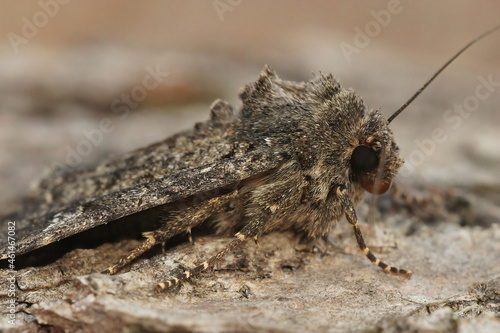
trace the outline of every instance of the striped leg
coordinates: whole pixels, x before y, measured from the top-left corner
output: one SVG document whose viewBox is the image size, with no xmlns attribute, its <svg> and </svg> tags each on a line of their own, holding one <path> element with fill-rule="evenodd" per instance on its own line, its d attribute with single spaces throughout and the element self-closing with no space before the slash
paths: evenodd
<svg viewBox="0 0 500 333">
<path fill-rule="evenodd" d="M 113 265 L 109 267 L 101 273 L 111 275 L 116 274 L 117 271 L 131 262 L 150 249 L 154 246 L 157 242 L 154 237 L 154 232 L 147 232 L 143 234 L 146 238 L 146 239 L 140 246 L 135 249 L 125 257 L 121 258 L 118 262 Z"/>
<path fill-rule="evenodd" d="M 207 200 L 198 205 L 193 206 L 176 213 L 173 217 L 163 222 L 163 225 L 155 231 L 147 232 L 143 234 L 146 239 L 140 246 L 135 249 L 127 256 L 121 259 L 115 264 L 104 271 L 103 274 L 114 274 L 120 269 L 134 260 L 157 244 L 163 243 L 172 237 L 183 232 L 188 232 L 190 240 L 192 243 L 191 228 L 201 223 L 220 210 L 224 206 L 237 196 L 237 192 L 235 191 L 230 193 Z"/>
<path fill-rule="evenodd" d="M 384 270 L 384 272 L 389 272 L 391 273 L 405 276 L 406 278 L 410 278 L 412 273 L 411 271 L 402 269 L 388 265 L 377 258 L 369 249 L 366 245 L 360 229 L 358 225 L 358 221 L 353 204 L 352 203 L 345 188 L 337 187 L 337 195 L 341 202 L 345 212 L 346 217 L 349 223 L 352 224 L 358 245 L 363 252 L 374 265 L 378 266 Z"/>
<path fill-rule="evenodd" d="M 229 252 L 233 250 L 242 244 L 246 240 L 251 237 L 255 237 L 258 232 L 258 223 L 252 223 L 248 225 L 235 235 L 235 239 L 230 243 L 222 250 L 213 257 L 192 269 L 188 271 L 183 273 L 177 277 L 171 279 L 165 282 L 161 282 L 156 285 L 156 290 L 161 292 L 167 289 L 175 286 L 207 270 L 213 266 L 217 260 L 219 260 L 223 257 Z"/>
<path fill-rule="evenodd" d="M 175 277 L 165 282 L 161 282 L 156 285 L 156 290 L 160 292 L 175 286 L 207 270 L 212 267 L 217 260 L 222 258 L 226 253 L 238 247 L 243 242 L 245 238 L 243 237 L 234 240 L 221 251 L 216 255 L 201 264 L 190 270 L 183 273 L 177 277 Z"/>
</svg>

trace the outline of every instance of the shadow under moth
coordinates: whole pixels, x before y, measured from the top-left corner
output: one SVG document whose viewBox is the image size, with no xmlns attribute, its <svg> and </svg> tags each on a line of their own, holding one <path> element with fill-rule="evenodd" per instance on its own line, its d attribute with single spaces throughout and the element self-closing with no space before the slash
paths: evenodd
<svg viewBox="0 0 500 333">
<path fill-rule="evenodd" d="M 471 45 L 500 27 L 496 27 L 470 42 L 442 67 L 415 95 L 387 120 L 376 110 L 368 110 L 356 92 L 342 88 L 332 75 L 319 75 L 307 82 L 293 82 L 280 79 L 271 68 L 265 67 L 256 82 L 249 84 L 239 92 L 242 108 L 237 115 L 226 101 L 218 100 L 211 105 L 209 120 L 163 141 L 108 160 L 93 168 L 44 179 L 33 194 L 23 200 L 22 210 L 1 218 L 2 230 L 7 230 L 7 221 L 16 221 L 16 247 L 9 244 L 6 237 L 0 240 L 1 258 L 8 259 L 11 253 L 23 254 L 100 225 L 158 207 L 167 211 L 156 230 L 144 233 L 145 240 L 139 247 L 104 272 L 112 275 L 157 244 L 162 244 L 178 234 L 190 233 L 191 229 L 209 220 L 219 234 L 233 234 L 234 238 L 222 251 L 196 267 L 156 286 L 160 291 L 176 285 L 213 266 L 216 261 L 248 239 L 258 240 L 262 234 L 277 230 L 295 230 L 309 237 L 325 236 L 344 215 L 352 226 L 358 245 L 371 262 L 387 272 L 410 277 L 411 271 L 391 266 L 379 260 L 366 246 L 358 224 L 355 209 L 365 192 L 382 193 L 388 190 L 402 163 L 389 124 L 446 66 Z"/>
</svg>

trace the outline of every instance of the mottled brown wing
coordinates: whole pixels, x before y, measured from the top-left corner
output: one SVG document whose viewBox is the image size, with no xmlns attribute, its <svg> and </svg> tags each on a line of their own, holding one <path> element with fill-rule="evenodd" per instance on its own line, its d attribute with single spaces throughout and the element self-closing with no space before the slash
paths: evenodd
<svg viewBox="0 0 500 333">
<path fill-rule="evenodd" d="M 25 199 L 22 211 L 1 218 L 1 230 L 7 230 L 8 221 L 16 221 L 16 254 L 22 254 L 89 229 L 147 209 L 176 201 L 200 193 L 221 188 L 281 165 L 281 155 L 254 146 L 249 148 L 237 141 L 239 119 L 223 124 L 215 124 L 211 121 L 197 125 L 196 129 L 173 136 L 164 141 L 109 160 L 92 169 L 67 174 L 43 180 L 33 195 Z M 7 237 L 0 240 L 0 253 L 5 259 L 7 251 Z"/>
</svg>

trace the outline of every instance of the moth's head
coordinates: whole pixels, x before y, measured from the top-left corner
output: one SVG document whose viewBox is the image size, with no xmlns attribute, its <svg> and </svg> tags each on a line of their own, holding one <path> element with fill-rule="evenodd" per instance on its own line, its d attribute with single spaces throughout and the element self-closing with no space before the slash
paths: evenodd
<svg viewBox="0 0 500 333">
<path fill-rule="evenodd" d="M 398 149 L 395 144 L 388 126 L 416 97 L 420 95 L 429 84 L 449 65 L 460 55 L 471 46 L 480 40 L 496 31 L 500 30 L 500 25 L 497 25 L 474 39 L 468 43 L 435 72 L 431 78 L 411 97 L 395 112 L 385 121 L 376 110 L 367 114 L 369 123 L 361 125 L 366 129 L 365 137 L 360 138 L 359 142 L 351 149 L 350 156 L 350 165 L 351 177 L 360 183 L 363 188 L 372 193 L 382 193 L 388 190 L 393 177 L 398 169 L 402 165 L 403 161 L 398 155 Z M 376 137 L 377 132 L 383 134 L 382 137 Z M 373 138 L 368 134 L 373 132 Z"/>
<path fill-rule="evenodd" d="M 356 140 L 351 143 L 348 153 L 350 153 L 349 164 L 350 178 L 354 181 L 359 183 L 363 188 L 369 192 L 378 194 L 386 192 L 390 187 L 392 181 L 403 162 L 398 153 L 399 150 L 393 138 L 393 135 L 388 126 L 388 122 L 384 119 L 378 110 L 374 110 L 365 114 L 363 118 L 362 125 L 357 136 Z"/>
</svg>

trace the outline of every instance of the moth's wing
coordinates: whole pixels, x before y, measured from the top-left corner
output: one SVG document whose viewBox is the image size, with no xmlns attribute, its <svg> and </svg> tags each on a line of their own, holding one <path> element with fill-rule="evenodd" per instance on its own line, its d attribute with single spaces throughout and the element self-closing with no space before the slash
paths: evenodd
<svg viewBox="0 0 500 333">
<path fill-rule="evenodd" d="M 282 162 L 280 155 L 264 148 L 248 150 L 242 149 L 242 144 L 237 142 L 236 136 L 238 121 L 219 126 L 210 123 L 198 124 L 197 129 L 177 135 L 159 143 L 110 160 L 93 169 L 68 174 L 43 181 L 37 193 L 26 200 L 26 210 L 2 218 L 2 230 L 7 230 L 8 221 L 16 221 L 16 254 L 22 254 L 89 229 L 150 208 L 169 203 L 200 193 L 224 187 L 257 174 L 279 166 Z M 0 254 L 4 259 L 8 250 L 6 236 L 0 242 Z"/>
</svg>

